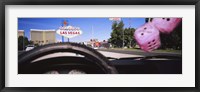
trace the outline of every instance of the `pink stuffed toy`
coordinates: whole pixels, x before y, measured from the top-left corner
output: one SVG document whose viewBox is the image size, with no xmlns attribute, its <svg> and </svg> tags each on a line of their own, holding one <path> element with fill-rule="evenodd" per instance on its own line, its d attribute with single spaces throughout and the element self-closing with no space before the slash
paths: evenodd
<svg viewBox="0 0 200 92">
<path fill-rule="evenodd" d="M 159 31 L 163 33 L 168 33 L 168 34 L 172 32 L 181 21 L 181 18 L 153 18 L 152 22 Z"/>
<path fill-rule="evenodd" d="M 134 34 L 134 36 L 141 49 L 145 51 L 149 52 L 155 49 L 156 49 L 161 45 L 160 40 L 159 31 L 153 24 L 149 22 L 150 23 L 147 23 L 137 29 L 136 30 Z"/>
</svg>

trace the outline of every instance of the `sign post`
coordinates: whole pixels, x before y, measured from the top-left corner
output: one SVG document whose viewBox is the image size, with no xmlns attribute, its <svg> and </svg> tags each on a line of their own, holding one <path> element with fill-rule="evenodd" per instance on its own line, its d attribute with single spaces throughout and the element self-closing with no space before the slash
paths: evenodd
<svg viewBox="0 0 200 92">
<path fill-rule="evenodd" d="M 62 42 L 64 42 L 64 36 L 62 36 Z"/>
<path fill-rule="evenodd" d="M 62 42 L 64 42 L 64 37 L 68 38 L 68 42 L 69 42 L 69 38 L 72 38 L 78 36 L 82 34 L 82 32 L 79 27 L 75 27 L 73 26 L 67 25 L 67 23 L 65 20 L 63 24 L 65 25 L 61 27 L 55 32 L 58 34 L 62 36 Z"/>
</svg>

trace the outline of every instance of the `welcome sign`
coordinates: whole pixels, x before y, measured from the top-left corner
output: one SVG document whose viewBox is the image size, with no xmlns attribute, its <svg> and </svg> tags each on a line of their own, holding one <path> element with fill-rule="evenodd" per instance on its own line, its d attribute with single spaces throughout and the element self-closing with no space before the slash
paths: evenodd
<svg viewBox="0 0 200 92">
<path fill-rule="evenodd" d="M 60 27 L 56 32 L 58 34 L 67 38 L 72 38 L 78 36 L 82 34 L 82 32 L 79 27 L 67 26 L 62 26 L 64 27 Z"/>
</svg>

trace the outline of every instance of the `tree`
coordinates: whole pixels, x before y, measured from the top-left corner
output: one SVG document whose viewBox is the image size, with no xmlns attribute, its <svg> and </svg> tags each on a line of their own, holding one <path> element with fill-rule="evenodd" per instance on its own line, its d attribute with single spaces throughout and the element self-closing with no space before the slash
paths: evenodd
<svg viewBox="0 0 200 92">
<path fill-rule="evenodd" d="M 120 23 L 114 22 L 113 22 L 112 26 L 112 30 L 113 30 L 111 34 L 111 39 L 110 37 L 109 42 L 115 47 L 122 47 L 123 45 L 123 29 L 124 25 L 123 21 L 118 22 Z"/>
<path fill-rule="evenodd" d="M 182 23 L 180 23 L 177 27 L 172 33 L 168 34 L 162 34 L 160 35 L 161 39 L 161 44 L 162 44 L 160 48 L 163 49 L 168 49 L 181 50 L 182 48 Z"/>
<path fill-rule="evenodd" d="M 160 33 L 161 45 L 160 49 L 168 49 L 181 50 L 182 48 L 182 23 L 180 23 L 177 27 L 172 33 L 168 34 L 166 34 Z M 149 20 L 149 18 L 145 18 L 145 19 L 146 24 Z M 150 18 L 150 20 L 151 22 L 153 18 Z"/>
<path fill-rule="evenodd" d="M 29 43 L 30 45 L 34 45 L 34 42 L 30 40 Z"/>
<path fill-rule="evenodd" d="M 135 31 L 135 29 L 133 28 L 125 28 L 124 31 L 124 39 L 125 45 L 124 46 L 130 47 L 134 47 L 136 44 L 136 42 L 133 35 Z"/>
<path fill-rule="evenodd" d="M 113 22 L 112 26 L 112 30 L 113 30 L 111 34 L 111 37 L 108 41 L 113 45 L 111 46 L 117 47 L 118 47 L 118 48 L 123 46 L 123 34 L 124 36 L 124 46 L 128 47 L 132 47 L 136 45 L 136 42 L 133 36 L 133 35 L 135 31 L 135 29 L 133 28 L 125 28 L 124 30 L 123 26 L 124 28 L 124 24 L 122 20 L 121 22 L 117 23 L 118 22 Z"/>
<path fill-rule="evenodd" d="M 29 42 L 27 37 L 19 36 L 18 39 L 18 50 L 22 50 L 25 49 L 25 45 L 26 47 L 29 43 Z"/>
</svg>

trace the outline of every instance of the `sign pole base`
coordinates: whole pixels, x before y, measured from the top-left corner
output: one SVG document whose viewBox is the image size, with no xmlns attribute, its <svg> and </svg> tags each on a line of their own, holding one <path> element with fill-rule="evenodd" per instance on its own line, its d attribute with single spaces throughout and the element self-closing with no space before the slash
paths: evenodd
<svg viewBox="0 0 200 92">
<path fill-rule="evenodd" d="M 62 42 L 64 42 L 64 36 L 62 36 Z"/>
</svg>

